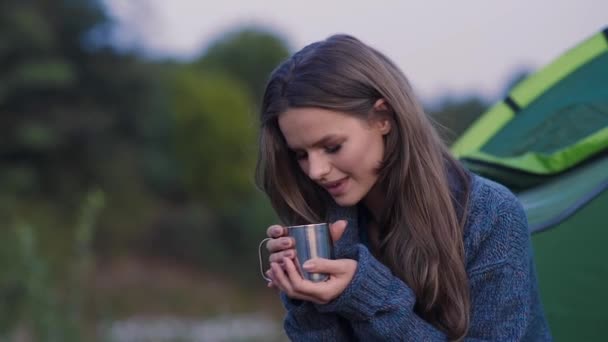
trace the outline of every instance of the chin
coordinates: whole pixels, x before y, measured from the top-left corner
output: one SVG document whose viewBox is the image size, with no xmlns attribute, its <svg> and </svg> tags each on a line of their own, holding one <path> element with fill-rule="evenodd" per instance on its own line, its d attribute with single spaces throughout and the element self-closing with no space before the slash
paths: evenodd
<svg viewBox="0 0 608 342">
<path fill-rule="evenodd" d="M 340 206 L 343 207 L 348 207 L 357 205 L 359 203 L 360 199 L 352 197 L 353 196 L 341 196 L 339 197 L 333 197 L 335 202 Z"/>
</svg>

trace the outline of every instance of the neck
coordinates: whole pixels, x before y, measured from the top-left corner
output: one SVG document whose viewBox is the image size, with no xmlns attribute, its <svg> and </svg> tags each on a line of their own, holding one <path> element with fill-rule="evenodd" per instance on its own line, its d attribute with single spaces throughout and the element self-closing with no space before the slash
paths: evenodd
<svg viewBox="0 0 608 342">
<path fill-rule="evenodd" d="M 382 192 L 378 187 L 374 186 L 366 196 L 363 200 L 363 203 L 370 213 L 372 218 L 375 222 L 379 222 L 382 211 L 384 207 L 384 198 Z"/>
</svg>

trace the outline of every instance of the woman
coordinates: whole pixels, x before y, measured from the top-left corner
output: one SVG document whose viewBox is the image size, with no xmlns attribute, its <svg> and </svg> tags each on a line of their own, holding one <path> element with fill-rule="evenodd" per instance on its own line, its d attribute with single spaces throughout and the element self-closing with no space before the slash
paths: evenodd
<svg viewBox="0 0 608 342">
<path fill-rule="evenodd" d="M 280 289 L 287 312 L 284 329 L 291 340 L 362 340 L 454 340 L 467 339 L 500 341 L 511 340 L 551 340 L 538 294 L 526 216 L 516 197 L 502 186 L 467 172 L 450 154 L 416 100 L 405 76 L 387 57 L 351 36 L 337 35 L 305 47 L 279 66 L 272 74 L 264 95 L 261 113 L 260 151 L 257 172 L 258 185 L 265 191 L 283 224 L 290 225 L 332 221 L 331 230 L 335 245 L 335 260 L 315 259 L 303 265 L 308 271 L 331 274 L 327 282 L 315 283 L 302 279 L 294 264 L 293 241 L 287 237 L 284 226 L 275 225 L 268 228 L 271 267 L 267 273 L 271 286 Z"/>
</svg>

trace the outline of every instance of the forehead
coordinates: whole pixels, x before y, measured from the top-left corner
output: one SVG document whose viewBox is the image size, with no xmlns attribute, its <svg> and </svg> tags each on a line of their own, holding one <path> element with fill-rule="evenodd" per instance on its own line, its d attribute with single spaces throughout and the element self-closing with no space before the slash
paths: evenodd
<svg viewBox="0 0 608 342">
<path fill-rule="evenodd" d="M 342 112 L 318 108 L 294 108 L 288 110 L 280 115 L 278 121 L 280 129 L 290 148 L 294 149 L 299 148 L 303 148 L 311 146 L 328 136 L 343 136 L 355 133 L 359 130 L 364 129 L 364 121 L 352 115 Z"/>
</svg>

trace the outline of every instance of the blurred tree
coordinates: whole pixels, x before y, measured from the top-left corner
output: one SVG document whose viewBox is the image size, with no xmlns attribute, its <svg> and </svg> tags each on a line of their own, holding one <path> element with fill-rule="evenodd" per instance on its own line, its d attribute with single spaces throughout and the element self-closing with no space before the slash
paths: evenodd
<svg viewBox="0 0 608 342">
<path fill-rule="evenodd" d="M 253 121 L 252 109 L 253 105 L 245 86 L 229 77 L 216 72 L 205 72 L 193 67 L 184 67 L 176 71 L 171 86 L 172 103 L 171 107 L 174 114 L 175 126 L 174 140 L 184 182 L 195 197 L 202 198 L 211 208 L 220 209 L 241 198 L 250 194 L 253 189 L 252 178 L 256 154 L 255 145 L 255 127 Z"/>
<path fill-rule="evenodd" d="M 272 70 L 289 55 L 289 50 L 284 40 L 275 34 L 256 28 L 245 28 L 220 36 L 215 42 L 210 44 L 198 63 L 206 70 L 221 70 L 233 78 L 241 81 L 247 86 L 256 104 L 260 102 L 267 79 Z"/>
<path fill-rule="evenodd" d="M 167 61 L 152 61 L 136 54 L 116 51 L 109 41 L 112 26 L 100 0 L 5 0 L 0 3 L 0 189 L 0 220 L 11 223 L 14 217 L 26 218 L 36 245 L 25 266 L 14 262 L 21 251 L 26 250 L 18 241 L 28 241 L 28 230 L 20 237 L 0 233 L 0 265 L 5 272 L 0 274 L 0 296 L 17 302 L 36 297 L 63 305 L 55 290 L 70 289 L 70 266 L 74 260 L 81 261 L 74 278 L 85 277 L 86 264 L 94 264 L 97 256 L 112 256 L 143 251 L 132 247 L 146 247 L 145 251 L 200 264 L 220 266 L 217 270 L 227 272 L 226 263 L 246 264 L 254 260 L 248 250 L 274 218 L 267 202 L 255 189 L 252 180 L 256 154 L 256 126 L 253 114 L 269 73 L 288 53 L 282 39 L 261 30 L 245 29 L 220 36 L 196 63 L 189 64 Z M 73 213 L 81 207 L 83 195 L 92 187 L 102 188 L 105 200 L 104 214 L 99 216 L 95 231 L 77 231 Z M 68 321 L 82 312 L 84 289 L 76 288 L 72 291 L 74 314 L 64 315 Z M 0 330 L 9 332 L 20 318 L 0 314 Z M 73 245 L 93 245 L 96 255 L 71 253 Z M 14 314 L 32 315 L 31 308 L 9 306 Z M 49 311 L 40 306 L 41 321 Z M 24 282 L 38 285 L 23 290 Z M 44 272 L 32 272 L 36 268 L 44 268 Z"/>
<path fill-rule="evenodd" d="M 141 233 L 151 199 L 146 192 L 149 183 L 155 185 L 151 190 L 164 190 L 175 177 L 147 172 L 150 159 L 170 164 L 169 135 L 171 129 L 161 118 L 168 117 L 158 75 L 163 66 L 147 61 L 136 55 L 118 52 L 112 48 L 109 39 L 111 23 L 100 0 L 52 0 L 30 1 L 7 0 L 0 3 L 0 186 L 4 191 L 2 195 L 15 199 L 15 212 L 29 219 L 34 227 L 43 227 L 41 238 L 49 252 L 67 257 L 65 240 L 55 237 L 70 233 L 69 217 L 90 187 L 97 186 L 107 190 L 110 214 L 103 217 L 101 224 L 108 229 L 101 229 L 95 245 L 103 247 L 103 241 L 117 242 Z"/>
<path fill-rule="evenodd" d="M 263 234 L 264 228 L 275 220 L 268 202 L 254 187 L 253 176 L 257 151 L 255 138 L 257 134 L 255 120 L 256 102 L 260 100 L 267 76 L 280 61 L 288 55 L 287 49 L 281 39 L 269 33 L 254 29 L 242 29 L 222 36 L 207 49 L 205 55 L 190 65 L 166 65 L 164 74 L 169 96 L 167 107 L 172 117 L 160 120 L 173 129 L 171 137 L 176 163 L 167 163 L 167 159 L 150 158 L 158 165 L 157 170 L 170 170 L 179 175 L 179 182 L 183 187 L 174 192 L 182 196 L 175 197 L 187 200 L 178 208 L 173 208 L 174 213 L 155 219 L 150 230 L 140 242 L 145 250 L 197 263 L 208 269 L 227 271 L 221 265 L 244 265 L 254 271 L 250 256 L 245 253 L 225 253 L 229 250 L 244 251 Z"/>
<path fill-rule="evenodd" d="M 0 3 L 0 133 L 0 163 L 3 182 L 18 186 L 8 187 L 26 193 L 44 193 L 66 199 L 77 191 L 86 189 L 90 183 L 98 183 L 101 177 L 98 167 L 121 141 L 137 138 L 140 129 L 137 120 L 148 87 L 146 65 L 133 56 L 118 54 L 102 42 L 104 27 L 109 23 L 103 8 L 96 0 L 82 1 L 27 1 L 7 0 Z M 98 40 L 96 49 L 91 49 L 93 36 Z M 15 178 L 23 172 L 27 177 Z"/>
<path fill-rule="evenodd" d="M 218 70 L 202 70 L 201 65 L 182 65 L 172 67 L 167 83 L 170 96 L 169 107 L 172 114 L 173 140 L 176 159 L 176 168 L 184 187 L 187 201 L 166 215 L 155 220 L 146 236 L 142 237 L 141 244 L 146 251 L 198 264 L 208 270 L 228 272 L 225 265 L 247 265 L 248 269 L 256 270 L 247 264 L 252 258 L 244 252 L 264 231 L 272 212 L 267 202 L 255 188 L 253 182 L 256 153 L 256 132 L 250 92 L 242 82 Z"/>
</svg>

